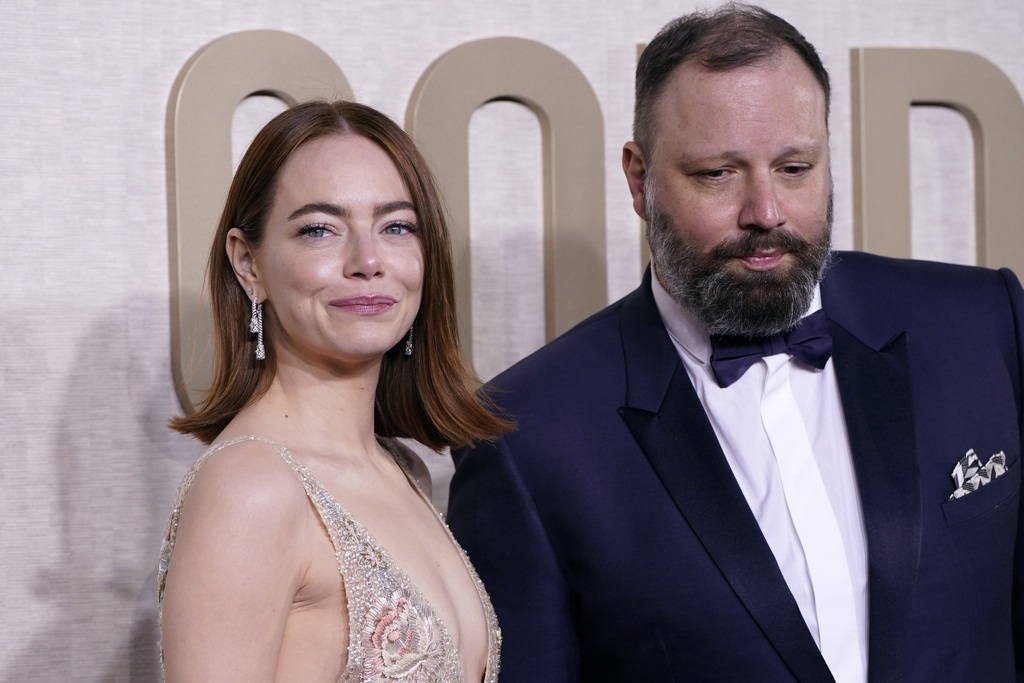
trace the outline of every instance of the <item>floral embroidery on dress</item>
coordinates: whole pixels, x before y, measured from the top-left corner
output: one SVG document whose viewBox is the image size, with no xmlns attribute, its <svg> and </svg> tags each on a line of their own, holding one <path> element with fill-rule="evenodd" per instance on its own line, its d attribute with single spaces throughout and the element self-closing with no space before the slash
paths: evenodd
<svg viewBox="0 0 1024 683">
<path fill-rule="evenodd" d="M 434 680 L 437 644 L 433 621 L 430 615 L 422 613 L 407 591 L 398 588 L 388 596 L 379 596 L 367 612 L 362 633 L 362 642 L 364 654 L 363 676 L 367 679 L 382 677 L 389 679 L 405 679 L 416 682 Z"/>
</svg>

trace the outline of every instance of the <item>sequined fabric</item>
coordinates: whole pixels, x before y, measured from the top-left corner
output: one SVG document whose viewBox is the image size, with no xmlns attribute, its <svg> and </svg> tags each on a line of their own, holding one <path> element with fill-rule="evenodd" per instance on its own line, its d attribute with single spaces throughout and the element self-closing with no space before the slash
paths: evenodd
<svg viewBox="0 0 1024 683">
<path fill-rule="evenodd" d="M 248 435 L 231 439 L 212 446 L 197 461 L 186 475 L 180 487 L 161 552 L 158 590 L 161 608 L 166 575 L 174 545 L 178 518 L 183 499 L 203 463 L 217 451 L 243 441 L 260 441 L 273 446 L 298 475 L 306 492 L 319 514 L 334 546 L 340 573 L 344 579 L 350 628 L 347 665 L 340 682 L 379 683 L 396 680 L 405 683 L 461 683 L 462 679 L 457 650 L 444 624 L 417 588 L 386 551 L 324 488 L 283 446 L 259 436 Z M 484 683 L 497 683 L 501 635 L 495 614 L 481 582 L 461 548 L 452 538 L 478 590 L 489 625 L 489 657 Z M 392 454 L 409 476 L 408 467 L 398 451 L 391 447 Z M 409 478 L 420 497 L 425 497 Z"/>
</svg>

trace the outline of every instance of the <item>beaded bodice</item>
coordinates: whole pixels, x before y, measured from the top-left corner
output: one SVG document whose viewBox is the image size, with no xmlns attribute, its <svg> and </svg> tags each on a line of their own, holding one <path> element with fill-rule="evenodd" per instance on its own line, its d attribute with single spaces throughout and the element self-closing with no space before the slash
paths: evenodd
<svg viewBox="0 0 1024 683">
<path fill-rule="evenodd" d="M 159 598 L 162 606 L 163 590 L 175 540 L 178 516 L 184 498 L 202 463 L 217 451 L 243 441 L 256 440 L 272 445 L 296 473 L 330 536 L 344 583 L 348 608 L 349 635 L 347 664 L 340 681 L 366 683 L 397 681 L 405 683 L 462 682 L 458 651 L 445 625 L 421 593 L 383 547 L 342 507 L 320 483 L 284 446 L 259 436 L 248 435 L 234 438 L 210 447 L 187 473 L 180 487 L 161 553 L 159 580 Z M 488 663 L 484 683 L 497 683 L 501 635 L 493 608 L 480 580 L 462 549 L 448 532 L 475 584 L 484 608 L 488 626 Z M 391 449 L 419 496 L 426 498 L 412 480 L 405 461 L 395 450 Z"/>
</svg>

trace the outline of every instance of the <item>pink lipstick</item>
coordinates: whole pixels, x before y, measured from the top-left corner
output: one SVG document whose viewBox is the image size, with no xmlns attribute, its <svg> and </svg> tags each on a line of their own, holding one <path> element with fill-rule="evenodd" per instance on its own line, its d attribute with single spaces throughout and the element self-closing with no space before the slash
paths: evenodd
<svg viewBox="0 0 1024 683">
<path fill-rule="evenodd" d="M 356 315 L 377 315 L 391 309 L 396 303 L 395 298 L 384 296 L 369 295 L 353 297 L 332 301 L 330 305 Z"/>
</svg>

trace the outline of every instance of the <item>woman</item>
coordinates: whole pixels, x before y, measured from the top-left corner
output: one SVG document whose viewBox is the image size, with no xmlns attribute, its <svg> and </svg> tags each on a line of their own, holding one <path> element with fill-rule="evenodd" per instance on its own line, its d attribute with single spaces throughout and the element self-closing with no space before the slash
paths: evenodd
<svg viewBox="0 0 1024 683">
<path fill-rule="evenodd" d="M 414 477 L 415 456 L 392 439 L 407 436 L 435 448 L 493 438 L 509 427 L 479 403 L 458 352 L 450 247 L 439 197 L 426 165 L 405 132 L 377 111 L 349 102 L 299 104 L 276 117 L 255 138 L 235 175 L 214 242 L 209 267 L 217 345 L 214 382 L 196 414 L 172 420 L 171 427 L 213 445 L 185 477 L 170 521 L 161 564 L 162 657 L 167 681 L 495 681 L 501 634 L 481 583 Z"/>
</svg>

